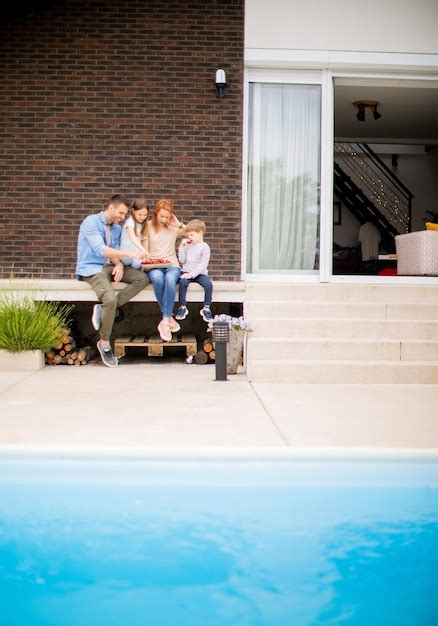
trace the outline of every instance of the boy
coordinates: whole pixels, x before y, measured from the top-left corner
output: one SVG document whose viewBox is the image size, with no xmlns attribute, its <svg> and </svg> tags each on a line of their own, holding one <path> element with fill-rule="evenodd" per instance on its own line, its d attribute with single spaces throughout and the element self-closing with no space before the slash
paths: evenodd
<svg viewBox="0 0 438 626">
<path fill-rule="evenodd" d="M 186 226 L 186 230 L 187 238 L 182 240 L 178 250 L 178 258 L 182 268 L 182 272 L 179 283 L 179 306 L 175 319 L 182 320 L 186 318 L 189 312 L 186 304 L 186 296 L 188 285 L 193 282 L 200 284 L 204 289 L 204 304 L 200 314 L 204 321 L 208 322 L 213 319 L 210 308 L 212 297 L 212 282 L 208 275 L 208 265 L 210 257 L 210 246 L 203 240 L 206 230 L 206 226 L 203 221 L 196 219 L 189 222 Z"/>
</svg>

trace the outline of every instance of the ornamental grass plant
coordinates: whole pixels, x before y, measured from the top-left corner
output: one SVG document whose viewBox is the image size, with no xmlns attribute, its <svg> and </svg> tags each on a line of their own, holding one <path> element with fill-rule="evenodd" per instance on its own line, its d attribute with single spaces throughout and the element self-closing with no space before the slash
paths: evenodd
<svg viewBox="0 0 438 626">
<path fill-rule="evenodd" d="M 0 348 L 12 352 L 17 352 L 39 350 L 46 352 L 55 346 L 68 329 L 69 316 L 72 306 L 46 301 L 33 301 L 31 297 L 22 295 L 0 294 Z"/>
</svg>

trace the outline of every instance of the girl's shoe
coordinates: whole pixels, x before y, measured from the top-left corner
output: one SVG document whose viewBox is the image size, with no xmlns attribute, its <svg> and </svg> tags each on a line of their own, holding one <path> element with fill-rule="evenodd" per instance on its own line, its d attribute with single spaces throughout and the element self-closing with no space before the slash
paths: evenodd
<svg viewBox="0 0 438 626">
<path fill-rule="evenodd" d="M 157 329 L 162 340 L 167 342 L 171 340 L 172 336 L 169 323 L 164 320 L 162 320 L 158 325 Z"/>
<path fill-rule="evenodd" d="M 170 324 L 170 331 L 173 333 L 175 333 L 179 331 L 180 329 L 181 328 L 179 323 L 172 317 L 171 316 L 169 326 Z"/>
</svg>

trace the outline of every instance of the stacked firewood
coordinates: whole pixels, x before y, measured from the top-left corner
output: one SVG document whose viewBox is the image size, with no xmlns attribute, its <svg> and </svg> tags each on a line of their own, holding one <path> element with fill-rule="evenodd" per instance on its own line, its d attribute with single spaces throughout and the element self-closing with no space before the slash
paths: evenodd
<svg viewBox="0 0 438 626">
<path fill-rule="evenodd" d="M 215 361 L 216 355 L 214 344 L 212 339 L 207 339 L 203 341 L 202 346 L 195 355 L 194 359 L 197 364 L 206 364 L 209 362 Z"/>
<path fill-rule="evenodd" d="M 45 360 L 48 365 L 77 365 L 75 366 L 85 365 L 96 356 L 95 348 L 92 346 L 85 346 L 81 348 L 78 348 L 77 343 L 71 335 L 67 334 L 61 338 L 61 341 L 45 354 Z"/>
</svg>

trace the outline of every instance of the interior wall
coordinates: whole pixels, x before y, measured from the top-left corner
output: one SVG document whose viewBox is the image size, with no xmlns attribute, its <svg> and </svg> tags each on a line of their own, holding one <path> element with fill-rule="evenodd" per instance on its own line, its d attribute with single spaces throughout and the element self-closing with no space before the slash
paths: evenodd
<svg viewBox="0 0 438 626">
<path fill-rule="evenodd" d="M 353 51 L 427 53 L 434 54 L 438 53 L 438 2 L 434 0 L 378 0 L 337 0 L 333 2 L 325 2 L 321 0 L 307 0 L 303 3 L 299 0 L 246 0 L 245 25 L 245 47 L 250 48 Z"/>
<path fill-rule="evenodd" d="M 438 154 L 426 154 L 422 155 L 408 155 L 399 154 L 398 159 L 398 166 L 395 172 L 406 187 L 413 193 L 414 197 L 412 203 L 412 223 L 411 230 L 415 231 L 424 229 L 424 223 L 422 218 L 426 217 L 425 210 L 438 211 Z M 386 164 L 391 170 L 391 155 L 379 155 Z"/>
<path fill-rule="evenodd" d="M 345 205 L 341 205 L 341 224 L 334 226 L 333 242 L 343 247 L 354 247 L 359 245 L 358 239 L 358 235 L 361 224 Z"/>
<path fill-rule="evenodd" d="M 438 212 L 438 154 L 426 154 L 421 155 L 399 154 L 396 174 L 407 188 L 414 194 L 412 205 L 412 231 L 424 230 L 425 226 L 423 220 L 426 216 L 426 210 Z M 360 223 L 346 207 L 342 206 L 342 224 L 334 227 L 334 242 L 342 246 L 355 246 L 359 244 L 357 239 Z M 379 154 L 383 162 L 391 169 L 391 155 Z"/>
</svg>

